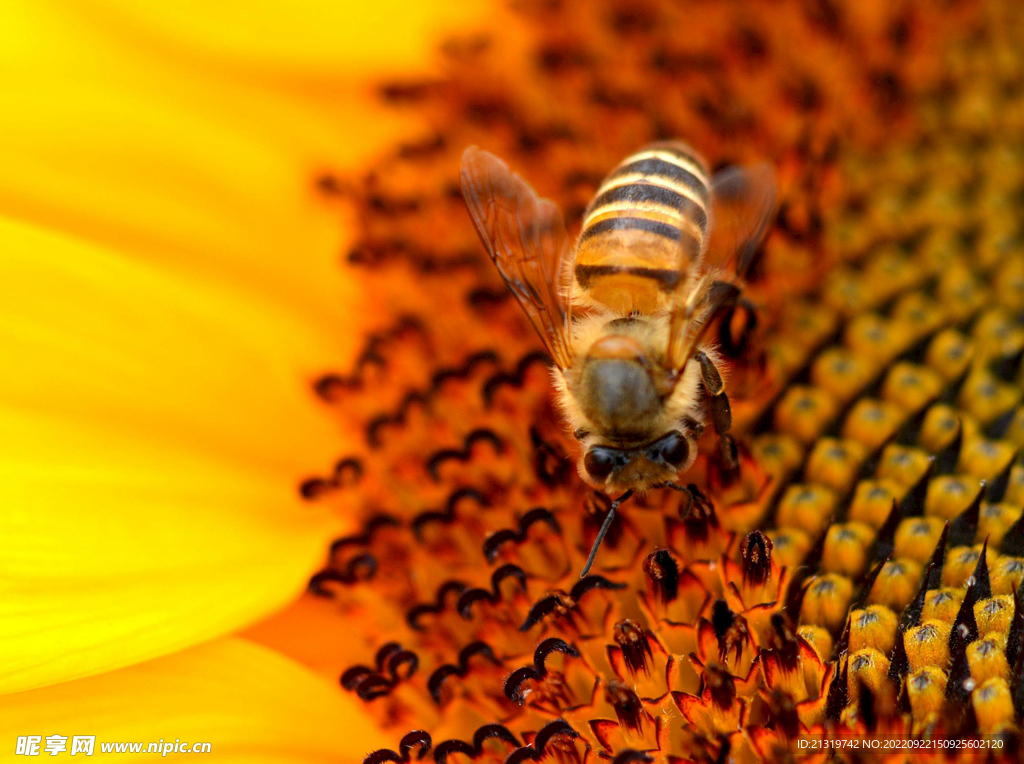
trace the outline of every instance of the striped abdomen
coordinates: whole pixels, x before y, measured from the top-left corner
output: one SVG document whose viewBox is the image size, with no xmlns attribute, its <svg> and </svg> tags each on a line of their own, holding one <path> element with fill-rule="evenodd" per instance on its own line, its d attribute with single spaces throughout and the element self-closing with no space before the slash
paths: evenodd
<svg viewBox="0 0 1024 764">
<path fill-rule="evenodd" d="M 632 312 L 649 313 L 664 307 L 690 267 L 698 263 L 707 237 L 710 188 L 707 166 L 698 154 L 681 142 L 663 142 L 649 145 L 626 159 L 606 177 L 586 213 L 577 246 L 575 274 L 577 284 L 589 299 L 623 314 Z"/>
</svg>

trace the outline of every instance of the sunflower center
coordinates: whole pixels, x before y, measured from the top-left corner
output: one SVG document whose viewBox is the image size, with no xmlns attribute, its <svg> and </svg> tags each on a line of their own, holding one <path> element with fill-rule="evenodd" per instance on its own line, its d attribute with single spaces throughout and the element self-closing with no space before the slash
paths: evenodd
<svg viewBox="0 0 1024 764">
<path fill-rule="evenodd" d="M 365 530 L 337 541 L 311 589 L 335 600 L 362 660 L 340 676 L 390 730 L 427 730 L 377 760 L 408 761 L 413 751 L 535 761 L 552 751 L 581 761 L 588 754 L 724 759 L 738 730 L 765 759 L 817 724 L 848 732 L 872 725 L 904 736 L 998 697 L 1023 678 L 1024 619 L 1013 612 L 1005 645 L 979 641 L 975 604 L 1015 593 L 1024 573 L 1024 470 L 1015 459 L 1024 442 L 1024 357 L 1010 339 L 1024 327 L 1024 246 L 1014 205 L 1024 191 L 1024 136 L 1014 35 L 1024 28 L 1020 4 L 938 8 L 736 1 L 709 9 L 652 0 L 636 15 L 614 0 L 520 4 L 523 36 L 472 36 L 444 46 L 450 72 L 438 80 L 393 83 L 381 91 L 386 101 L 431 119 L 432 134 L 396 148 L 366 176 L 356 202 L 362 240 L 346 259 L 381 305 L 392 306 L 353 372 L 325 375 L 315 389 L 365 435 L 365 449 L 344 468 L 301 489 L 311 497 L 337 489 L 360 515 Z M 731 321 L 715 321 L 708 332 L 726 356 L 740 475 L 723 472 L 708 441 L 677 492 L 656 490 L 619 511 L 591 576 L 575 577 L 611 504 L 576 476 L 577 447 L 552 402 L 545 354 L 475 238 L 460 197 L 456 158 L 469 143 L 493 149 L 561 205 L 573 230 L 603 175 L 648 140 L 679 136 L 702 148 L 716 165 L 767 158 L 779 165 L 785 203 L 745 290 L 758 317 L 744 342 L 732 342 Z M 974 717 L 972 732 L 1008 730 L 1018 721 L 1011 704 Z M 987 659 L 1002 650 L 1007 671 L 993 678 L 968 649 Z M 952 690 L 932 697 L 940 675 Z"/>
</svg>

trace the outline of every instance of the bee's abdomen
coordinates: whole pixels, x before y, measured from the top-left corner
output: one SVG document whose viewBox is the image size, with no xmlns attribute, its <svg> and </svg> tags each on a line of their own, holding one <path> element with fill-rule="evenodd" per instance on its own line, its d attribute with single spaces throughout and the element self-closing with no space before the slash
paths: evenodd
<svg viewBox="0 0 1024 764">
<path fill-rule="evenodd" d="M 671 292 L 678 283 L 684 266 L 697 260 L 703 249 L 708 230 L 708 213 L 711 195 L 706 165 L 698 155 L 681 142 L 654 143 L 626 159 L 604 180 L 586 213 L 578 244 L 575 276 L 580 287 L 591 292 L 594 298 L 616 309 L 618 302 L 629 303 L 629 310 L 654 310 L 662 301 L 657 292 Z"/>
</svg>

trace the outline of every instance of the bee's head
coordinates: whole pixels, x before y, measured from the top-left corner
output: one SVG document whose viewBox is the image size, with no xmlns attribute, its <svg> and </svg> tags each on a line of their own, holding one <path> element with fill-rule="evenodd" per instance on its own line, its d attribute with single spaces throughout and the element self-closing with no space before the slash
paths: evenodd
<svg viewBox="0 0 1024 764">
<path fill-rule="evenodd" d="M 595 437 L 587 438 L 579 466 L 580 475 L 594 487 L 610 493 L 631 489 L 644 490 L 658 484 L 674 480 L 679 472 L 691 466 L 696 454 L 695 444 L 684 428 L 667 430 L 664 419 L 665 400 L 671 390 L 658 389 L 661 371 L 655 360 L 647 357 L 642 346 L 633 338 L 620 335 L 607 335 L 594 342 L 583 360 L 574 393 L 580 409 L 592 426 Z"/>
<path fill-rule="evenodd" d="M 652 442 L 633 448 L 619 448 L 601 445 L 592 445 L 582 455 L 580 465 L 581 476 L 593 486 L 609 493 L 616 493 L 631 489 L 643 491 L 651 487 L 671 481 L 692 464 L 696 456 L 695 443 L 682 431 L 673 431 Z"/>
<path fill-rule="evenodd" d="M 608 335 L 596 341 L 589 350 L 583 362 L 577 387 L 577 398 L 584 414 L 604 433 L 616 439 L 641 439 L 662 408 L 662 398 L 659 394 L 653 376 L 653 366 L 639 343 L 630 337 L 619 335 Z"/>
</svg>

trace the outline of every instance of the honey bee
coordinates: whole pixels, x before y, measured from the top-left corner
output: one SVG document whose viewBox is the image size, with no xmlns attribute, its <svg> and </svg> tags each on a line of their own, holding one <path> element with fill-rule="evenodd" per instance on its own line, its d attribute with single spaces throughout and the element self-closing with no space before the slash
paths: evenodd
<svg viewBox="0 0 1024 764">
<path fill-rule="evenodd" d="M 736 466 L 736 445 L 730 436 L 731 410 L 716 348 L 702 339 L 717 310 L 738 300 L 741 280 L 775 213 L 775 175 L 767 165 L 728 168 L 712 176 L 704 159 L 683 141 L 654 142 L 624 160 L 604 179 L 585 213 L 576 244 L 570 244 L 561 212 L 552 200 L 543 199 L 499 158 L 472 145 L 464 151 L 461 168 L 462 193 L 478 233 L 497 268 L 544 343 L 553 363 L 552 378 L 565 420 L 581 447 L 577 470 L 584 481 L 614 498 L 581 575 L 587 574 L 618 507 L 632 495 L 657 487 L 681 488 L 673 482 L 697 457 L 697 441 L 709 419 L 715 428 L 724 463 Z"/>
</svg>

